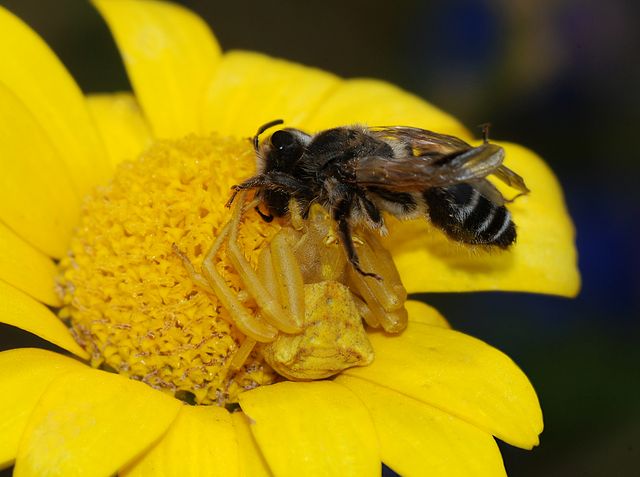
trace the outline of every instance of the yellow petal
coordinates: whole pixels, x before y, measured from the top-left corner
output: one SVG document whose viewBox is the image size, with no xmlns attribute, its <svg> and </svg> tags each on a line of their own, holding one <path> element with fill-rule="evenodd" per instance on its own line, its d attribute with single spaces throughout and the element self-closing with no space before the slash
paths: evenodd
<svg viewBox="0 0 640 477">
<path fill-rule="evenodd" d="M 538 437 L 543 427 L 541 410 L 534 390 L 526 377 L 510 358 L 494 348 L 476 339 L 453 330 L 411 322 L 408 327 L 399 337 L 389 337 L 378 333 L 370 334 L 370 339 L 376 353 L 376 358 L 372 365 L 360 368 L 351 368 L 343 373 L 374 382 L 433 406 L 468 422 L 512 445 L 529 449 L 538 444 Z"/>
<path fill-rule="evenodd" d="M 34 334 L 84 359 L 88 358 L 87 354 L 75 341 L 66 326 L 45 306 L 23 292 L 0 280 L 0 322 L 14 326 Z"/>
<path fill-rule="evenodd" d="M 152 137 L 150 129 L 143 115 L 135 98 L 130 93 L 117 93 L 113 94 L 96 94 L 87 96 L 87 103 L 91 114 L 104 141 L 110 161 L 114 166 L 127 159 L 134 159 L 152 143 Z"/>
<path fill-rule="evenodd" d="M 111 170 L 102 144 L 89 116 L 82 93 L 73 79 L 56 56 L 35 32 L 8 11 L 0 7 L 0 30 L 2 34 L 0 45 L 0 82 L 15 94 L 37 120 L 66 165 L 65 174 L 69 174 L 77 192 L 81 197 L 94 185 L 104 182 L 109 176 Z M 15 156 L 11 161 L 17 161 L 20 156 Z M 12 129 L 2 132 L 8 134 Z M 1 110 L 8 105 L 2 105 Z M 20 139 L 25 140 L 29 135 Z"/>
<path fill-rule="evenodd" d="M 110 373 L 87 368 L 80 371 L 70 372 L 55 379 L 43 394 L 31 415 L 18 450 L 14 473 L 15 477 L 48 475 L 53 476 L 105 476 L 112 475 L 138 455 L 146 450 L 163 435 L 180 410 L 180 402 L 144 384 Z"/>
<path fill-rule="evenodd" d="M 353 391 L 364 403 L 371 415 L 379 437 L 382 461 L 402 476 L 456 477 L 479 476 L 506 476 L 500 452 L 493 437 L 472 425 L 438 409 L 383 387 L 364 380 L 342 375 L 335 380 Z"/>
<path fill-rule="evenodd" d="M 174 422 L 158 444 L 144 454 L 118 475 L 131 477 L 166 476 L 221 476 L 225 477 L 238 475 L 238 447 L 229 412 L 222 408 L 214 406 L 190 406 L 184 405 Z"/>
<path fill-rule="evenodd" d="M 505 164 L 523 177 L 531 191 L 529 195 L 520 197 L 508 206 L 517 227 L 518 238 L 516 244 L 508 251 L 473 251 L 468 247 L 454 242 L 423 220 L 405 222 L 391 221 L 389 237 L 386 242 L 393 255 L 408 292 L 478 291 L 484 290 L 525 291 L 575 297 L 580 287 L 580 279 L 574 242 L 574 229 L 566 208 L 559 184 L 551 171 L 538 156 L 523 147 L 510 144 L 502 144 L 506 151 Z M 507 187 L 495 182 L 508 198 L 516 194 Z"/>
<path fill-rule="evenodd" d="M 324 476 L 331 475 L 350 476 L 380 476 L 381 468 L 377 438 L 370 417 L 360 400 L 344 387 L 328 381 L 317 381 L 304 383 L 285 382 L 258 388 L 240 395 L 240 405 L 252 422 L 251 429 L 273 473 L 278 476 Z"/>
<path fill-rule="evenodd" d="M 444 328 L 451 328 L 450 324 L 447 321 L 436 309 L 422 302 L 414 300 L 407 300 L 405 304 L 409 317 L 409 321 L 434 326 L 438 326 Z"/>
<path fill-rule="evenodd" d="M 2 166 L 0 177 L 0 219 L 27 242 L 49 255 L 59 257 L 65 253 L 73 227 L 77 222 L 79 211 L 79 201 L 74 192 L 64 164 L 35 118 L 18 98 L 0 83 L 0 162 Z M 0 23 L 3 16 L 0 9 Z"/>
<path fill-rule="evenodd" d="M 252 52 L 236 51 L 225 54 L 213 80 L 209 87 L 203 108 L 203 127 L 205 131 L 214 130 L 221 133 L 241 137 L 252 137 L 260 125 L 275 119 L 284 119 L 287 126 L 299 127 L 324 99 L 339 83 L 339 78 L 327 72 Z"/>
<path fill-rule="evenodd" d="M 0 250 L 4 251 L 0 256 L 0 279 L 27 293 L 36 299 L 52 306 L 58 306 L 62 303 L 54 291 L 55 279 L 57 272 L 56 266 L 48 257 L 25 242 L 4 224 L 0 221 Z"/>
<path fill-rule="evenodd" d="M 371 126 L 402 125 L 413 126 L 453 135 L 468 139 L 469 134 L 462 124 L 450 115 L 431 105 L 416 96 L 388 83 L 371 79 L 353 79 L 345 81 L 327 97 L 309 119 L 303 124 L 305 130 L 316 131 L 332 127 L 351 124 L 363 124 Z"/>
<path fill-rule="evenodd" d="M 273 476 L 251 432 L 249 419 L 243 412 L 237 412 L 232 414 L 232 421 L 237 434 L 240 462 L 240 477 L 266 477 Z"/>
<path fill-rule="evenodd" d="M 206 86 L 212 77 L 220 58 L 220 47 L 206 24 L 195 14 L 181 6 L 166 2 L 146 0 L 93 0 L 96 6 L 107 22 L 118 45 L 135 92 L 156 137 L 165 138 L 175 138 L 199 131 L 199 113 Z"/>
<path fill-rule="evenodd" d="M 43 392 L 53 380 L 64 373 L 78 369 L 84 365 L 74 360 L 55 353 L 38 349 L 15 349 L 0 353 L 0 469 L 10 465 L 15 458 L 23 432 L 33 409 Z"/>
</svg>

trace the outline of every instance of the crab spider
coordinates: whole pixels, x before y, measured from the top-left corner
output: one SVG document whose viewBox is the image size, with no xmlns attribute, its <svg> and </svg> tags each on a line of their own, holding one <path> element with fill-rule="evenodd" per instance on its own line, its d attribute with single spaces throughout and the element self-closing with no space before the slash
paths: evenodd
<svg viewBox="0 0 640 477">
<path fill-rule="evenodd" d="M 303 219 L 293 201 L 290 205 L 290 219 L 274 236 L 258 257 L 258 267 L 255 271 L 245 257 L 238 243 L 238 231 L 242 214 L 256 205 L 255 201 L 245 205 L 246 193 L 241 191 L 234 206 L 231 219 L 221 230 L 205 256 L 200 273 L 174 243 L 174 251 L 181 259 L 190 277 L 195 284 L 216 296 L 229 313 L 231 320 L 246 337 L 232 358 L 231 369 L 239 369 L 259 342 L 266 360 L 279 373 L 291 379 L 316 379 L 330 376 L 350 366 L 369 364 L 374 357 L 361 322 L 361 317 L 369 326 L 397 334 L 407 326 L 407 315 L 404 305 L 406 293 L 390 255 L 373 233 L 365 230 L 363 237 L 354 238 L 364 267 L 375 270 L 382 280 L 361 276 L 349 265 L 334 224 L 328 213 L 319 205 L 312 206 L 307 217 Z M 246 292 L 255 302 L 260 312 L 253 314 L 215 268 L 214 259 L 223 245 L 226 249 L 231 263 L 243 282 Z M 346 352 L 331 352 L 337 346 L 344 346 Z M 354 321 L 355 326 L 345 325 L 348 320 Z M 339 310 L 330 307 L 342 306 Z"/>
</svg>

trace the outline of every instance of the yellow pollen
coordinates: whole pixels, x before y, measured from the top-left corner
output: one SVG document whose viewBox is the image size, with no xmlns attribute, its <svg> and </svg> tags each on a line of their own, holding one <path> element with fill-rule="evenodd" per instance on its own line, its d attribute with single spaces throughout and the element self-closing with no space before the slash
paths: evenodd
<svg viewBox="0 0 640 477">
<path fill-rule="evenodd" d="M 232 186 L 253 173 L 255 159 L 249 142 L 215 136 L 201 137 L 190 136 L 180 140 L 158 142 L 138 159 L 120 165 L 111 183 L 96 190 L 84 203 L 81 222 L 76 231 L 68 255 L 60 262 L 59 291 L 64 301 L 60 315 L 69 325 L 77 341 L 90 353 L 92 366 L 109 369 L 196 404 L 223 404 L 236 401 L 239 392 L 276 381 L 279 377 L 255 350 L 237 372 L 230 365 L 245 337 L 229 321 L 228 315 L 215 296 L 200 289 L 190 279 L 180 258 L 171 248 L 175 243 L 192 263 L 199 263 L 230 216 L 224 205 Z M 254 267 L 259 253 L 279 229 L 278 225 L 252 219 L 245 220 L 240 228 L 239 243 Z M 238 296 L 253 313 L 257 306 L 248 298 L 223 249 L 217 258 L 217 268 Z"/>
</svg>

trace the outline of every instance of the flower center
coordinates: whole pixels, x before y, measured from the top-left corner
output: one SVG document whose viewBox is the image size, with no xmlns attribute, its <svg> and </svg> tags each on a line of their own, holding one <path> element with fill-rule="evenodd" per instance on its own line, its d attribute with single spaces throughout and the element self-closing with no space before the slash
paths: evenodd
<svg viewBox="0 0 640 477">
<path fill-rule="evenodd" d="M 60 262 L 60 288 L 65 304 L 59 315 L 68 322 L 76 340 L 91 354 L 91 364 L 112 370 L 198 404 L 221 404 L 235 400 L 239 392 L 276 381 L 277 375 L 258 353 L 251 354 L 241 369 L 232 372 L 228 365 L 244 337 L 228 320 L 227 312 L 217 301 L 216 296 L 201 291 L 190 279 L 183 265 L 172 249 L 175 242 L 195 263 L 201 261 L 214 239 L 216 233 L 228 219 L 229 211 L 224 206 L 231 186 L 253 173 L 254 157 L 246 142 L 217 137 L 188 137 L 177 141 L 159 142 L 137 160 L 120 165 L 111 183 L 96 190 L 84 204 L 81 222 L 72 240 L 69 255 Z M 254 220 L 241 230 L 239 241 L 251 262 L 280 226 Z M 220 270 L 231 288 L 238 292 L 242 289 L 238 276 L 227 265 Z M 255 305 L 248 303 L 249 308 L 255 310 Z"/>
<path fill-rule="evenodd" d="M 232 214 L 225 206 L 231 187 L 252 174 L 255 156 L 248 142 L 215 136 L 205 137 L 190 136 L 177 141 L 160 141 L 135 161 L 122 163 L 109 184 L 96 190 L 83 204 L 80 224 L 72 238 L 70 250 L 59 266 L 58 288 L 64 304 L 60 312 L 77 341 L 90 353 L 92 366 L 114 371 L 195 404 L 227 404 L 237 402 L 238 393 L 282 379 L 307 380 L 328 378 L 349 367 L 371 364 L 374 355 L 362 322 L 394 334 L 406 327 L 405 291 L 391 257 L 372 233 L 363 228 L 354 238 L 362 263 L 383 278 L 364 277 L 349 265 L 330 214 L 316 203 L 304 217 L 296 212 L 297 204 L 291 201 L 291 218 L 267 223 L 247 204 L 244 192 L 238 197 Z"/>
<path fill-rule="evenodd" d="M 195 404 L 227 404 L 237 402 L 238 393 L 282 379 L 323 379 L 349 367 L 370 364 L 374 356 L 362 322 L 394 332 L 403 327 L 403 311 L 387 313 L 373 295 L 384 290 L 376 282 L 372 292 L 361 278 L 348 279 L 350 270 L 328 213 L 316 205 L 305 220 L 266 223 L 252 210 L 242 215 L 242 204 L 236 205 L 233 215 L 225 206 L 231 187 L 253 173 L 255 155 L 247 142 L 227 138 L 190 136 L 177 141 L 160 141 L 135 161 L 122 163 L 109 184 L 96 190 L 83 204 L 81 221 L 73 237 L 68 255 L 60 262 L 58 282 L 64 305 L 59 314 L 68 324 L 76 340 L 90 353 L 92 366 L 114 371 Z M 362 242 L 364 258 L 374 251 Z M 227 237 L 226 246 L 214 245 Z M 276 309 L 280 321 L 272 321 Z M 394 275 L 385 272 L 392 284 Z M 388 291 L 377 296 L 387 298 Z"/>
</svg>

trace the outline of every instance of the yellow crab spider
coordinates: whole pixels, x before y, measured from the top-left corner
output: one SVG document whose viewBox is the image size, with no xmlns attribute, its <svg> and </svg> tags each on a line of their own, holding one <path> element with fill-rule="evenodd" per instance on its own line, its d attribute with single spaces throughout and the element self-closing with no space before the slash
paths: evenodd
<svg viewBox="0 0 640 477">
<path fill-rule="evenodd" d="M 404 305 L 406 294 L 390 255 L 372 233 L 367 233 L 365 239 L 355 238 L 364 265 L 376 270 L 383 279 L 367 278 L 352 272 L 334 229 L 334 224 L 326 211 L 317 204 L 311 207 L 308 218 L 301 217 L 294 202 L 290 204 L 290 219 L 274 236 L 258 257 L 258 267 L 255 271 L 244 256 L 238 242 L 240 220 L 245 211 L 255 206 L 256 200 L 246 205 L 246 196 L 243 191 L 238 196 L 229 222 L 222 228 L 213 244 L 206 254 L 199 274 L 187 257 L 174 246 L 193 282 L 216 296 L 229 313 L 231 320 L 246 337 L 232 358 L 231 369 L 240 369 L 258 342 L 263 344 L 261 350 L 266 360 L 277 372 L 291 379 L 316 379 L 332 375 L 348 367 L 370 363 L 374 356 L 361 323 L 361 317 L 370 327 L 382 327 L 386 332 L 398 333 L 406 327 L 407 317 Z M 230 260 L 245 286 L 246 294 L 256 302 L 259 313 L 253 314 L 215 268 L 214 259 L 224 245 Z"/>
</svg>

